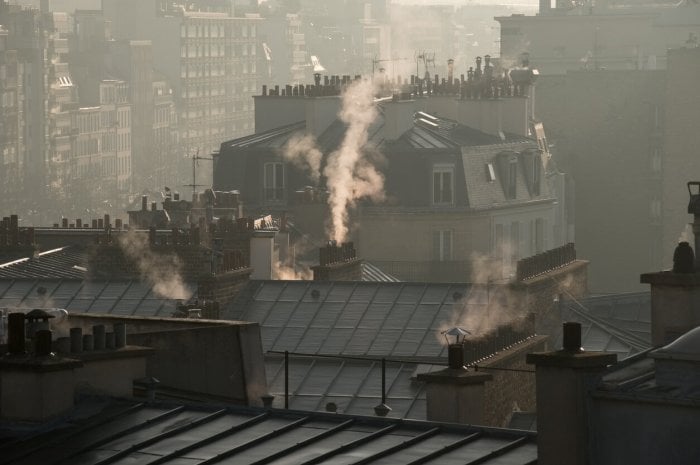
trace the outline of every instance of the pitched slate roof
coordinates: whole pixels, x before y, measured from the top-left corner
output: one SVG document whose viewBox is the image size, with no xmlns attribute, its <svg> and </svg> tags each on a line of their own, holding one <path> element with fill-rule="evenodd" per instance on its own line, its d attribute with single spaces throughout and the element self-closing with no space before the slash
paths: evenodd
<svg viewBox="0 0 700 465">
<path fill-rule="evenodd" d="M 529 432 L 447 424 L 308 412 L 231 407 L 221 408 L 172 404 L 122 404 L 86 419 L 69 417 L 61 430 L 0 446 L 0 462 L 24 465 L 43 463 L 97 464 L 152 464 L 161 463 L 184 464 L 225 463 L 248 464 L 256 463 L 287 464 L 317 463 L 323 464 L 369 463 L 378 464 L 399 464 L 418 463 L 452 465 L 469 463 L 522 465 L 537 463 L 536 435 Z"/>
<path fill-rule="evenodd" d="M 499 169 L 499 164 L 497 159 L 502 151 L 520 151 L 529 147 L 529 143 L 514 143 L 512 144 L 495 144 L 490 146 L 468 147 L 463 147 L 461 155 L 469 206 L 473 208 L 491 208 L 516 202 L 546 200 L 553 200 L 547 182 L 541 182 L 539 195 L 534 195 L 529 191 L 527 182 L 522 166 L 516 170 L 516 190 L 514 199 L 506 199 L 506 190 L 503 183 L 503 174 Z M 496 176 L 494 181 L 490 181 L 487 177 L 488 164 L 492 165 Z"/>
<path fill-rule="evenodd" d="M 25 308 L 62 308 L 72 312 L 148 316 L 172 316 L 178 301 L 171 299 L 164 299 L 154 292 L 150 284 L 139 281 L 92 281 L 49 279 L 29 280 L 18 279 L 16 280 L 0 280 L 0 308 L 20 307 Z"/>
</svg>

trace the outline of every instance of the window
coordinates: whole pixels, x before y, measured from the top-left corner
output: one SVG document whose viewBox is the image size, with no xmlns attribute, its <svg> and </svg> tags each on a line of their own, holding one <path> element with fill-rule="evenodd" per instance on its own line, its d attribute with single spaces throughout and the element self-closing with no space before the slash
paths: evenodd
<svg viewBox="0 0 700 465">
<path fill-rule="evenodd" d="M 448 261 L 452 260 L 452 230 L 440 230 L 438 231 L 434 231 L 433 236 L 433 258 L 437 261 Z"/>
<path fill-rule="evenodd" d="M 494 258 L 502 259 L 504 254 L 503 251 L 504 247 L 503 224 L 496 224 L 494 228 L 493 248 L 492 249 Z"/>
<path fill-rule="evenodd" d="M 453 178 L 454 170 L 452 166 L 436 166 L 433 170 L 433 204 L 453 204 Z"/>
<path fill-rule="evenodd" d="M 542 167 L 541 160 L 539 155 L 534 155 L 532 161 L 532 194 L 535 196 L 539 196 L 541 193 L 541 175 Z"/>
<path fill-rule="evenodd" d="M 507 171 L 508 169 L 508 176 L 506 190 L 506 199 L 516 199 L 516 190 L 517 168 L 517 159 L 511 159 L 508 164 Z"/>
<path fill-rule="evenodd" d="M 537 218 L 535 221 L 535 253 L 542 253 L 544 250 L 544 232 L 545 220 L 541 218 Z"/>
<path fill-rule="evenodd" d="M 494 166 L 492 163 L 488 163 L 487 166 L 487 180 L 490 182 L 494 182 L 496 179 L 495 171 Z"/>
<path fill-rule="evenodd" d="M 264 168 L 264 195 L 266 201 L 281 201 L 284 197 L 284 165 L 279 162 L 273 162 L 271 163 L 265 163 Z"/>
<path fill-rule="evenodd" d="M 520 259 L 520 222 L 511 222 L 511 242 L 510 246 L 511 254 L 513 261 Z"/>
</svg>

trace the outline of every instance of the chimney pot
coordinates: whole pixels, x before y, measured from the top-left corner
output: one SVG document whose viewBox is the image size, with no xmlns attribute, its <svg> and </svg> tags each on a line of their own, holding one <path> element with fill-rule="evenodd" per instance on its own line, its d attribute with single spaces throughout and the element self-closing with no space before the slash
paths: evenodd
<svg viewBox="0 0 700 465">
<path fill-rule="evenodd" d="M 44 357 L 52 355 L 52 331 L 44 329 L 36 332 L 34 336 L 34 351 L 36 357 Z"/>
<path fill-rule="evenodd" d="M 449 368 L 454 369 L 465 369 L 464 364 L 464 359 L 463 344 L 450 344 L 448 347 L 448 364 Z"/>
<path fill-rule="evenodd" d="M 113 325 L 113 329 L 115 341 L 115 347 L 118 349 L 126 346 L 126 325 L 123 323 L 116 323 Z"/>
<path fill-rule="evenodd" d="M 683 241 L 678 244 L 674 252 L 673 261 L 673 273 L 694 273 L 694 266 L 695 256 L 692 248 L 688 242 Z"/>
<path fill-rule="evenodd" d="M 25 315 L 22 313 L 10 313 L 8 316 L 8 350 L 10 355 L 20 355 L 25 353 Z"/>
<path fill-rule="evenodd" d="M 81 353 L 83 348 L 82 328 L 78 327 L 70 328 L 70 349 L 71 353 Z"/>
<path fill-rule="evenodd" d="M 581 344 L 581 327 L 580 323 L 576 322 L 564 322 L 563 325 L 563 350 L 574 353 L 580 352 L 582 351 Z"/>
</svg>

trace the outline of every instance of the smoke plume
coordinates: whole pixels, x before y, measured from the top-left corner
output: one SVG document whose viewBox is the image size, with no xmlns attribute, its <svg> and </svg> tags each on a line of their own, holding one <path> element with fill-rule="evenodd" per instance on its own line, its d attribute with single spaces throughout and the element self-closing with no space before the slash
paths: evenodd
<svg viewBox="0 0 700 465">
<path fill-rule="evenodd" d="M 192 293 L 185 284 L 182 277 L 182 264 L 178 256 L 174 254 L 157 254 L 151 250 L 147 236 L 130 230 L 125 234 L 119 236 L 118 243 L 127 258 L 133 261 L 138 267 L 142 279 L 150 283 L 153 287 L 153 292 L 161 298 L 186 300 L 190 298 Z"/>
<path fill-rule="evenodd" d="M 313 273 L 308 265 L 302 264 L 298 267 L 297 267 L 277 261 L 273 266 L 273 279 L 278 280 L 313 280 Z"/>
<path fill-rule="evenodd" d="M 321 151 L 317 148 L 314 137 L 310 135 L 296 135 L 290 139 L 284 147 L 282 154 L 283 158 L 289 161 L 298 167 L 306 171 L 316 185 L 318 184 L 321 173 L 321 165 L 322 155 Z"/>
<path fill-rule="evenodd" d="M 357 200 L 367 197 L 375 201 L 383 200 L 384 196 L 383 188 L 384 178 L 374 165 L 370 154 L 363 149 L 368 139 L 368 129 L 377 117 L 377 110 L 374 103 L 374 89 L 370 80 L 357 80 L 347 87 L 343 95 L 339 118 L 348 125 L 342 145 L 330 155 L 323 172 L 326 178 L 329 195 L 328 201 L 331 211 L 330 238 L 340 243 L 345 242 L 348 232 L 348 210 L 356 205 Z"/>
</svg>

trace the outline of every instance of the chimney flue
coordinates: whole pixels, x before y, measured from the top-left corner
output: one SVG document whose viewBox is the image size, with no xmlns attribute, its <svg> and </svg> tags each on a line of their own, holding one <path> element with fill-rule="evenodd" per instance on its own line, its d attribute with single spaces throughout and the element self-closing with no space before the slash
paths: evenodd
<svg viewBox="0 0 700 465">
<path fill-rule="evenodd" d="M 8 350 L 10 355 L 20 355 L 25 353 L 25 315 L 22 313 L 10 313 L 8 316 Z"/>
<path fill-rule="evenodd" d="M 564 322 L 563 325 L 563 350 L 568 352 L 577 353 L 582 351 L 581 344 L 581 327 L 580 323 L 576 322 Z"/>
</svg>

